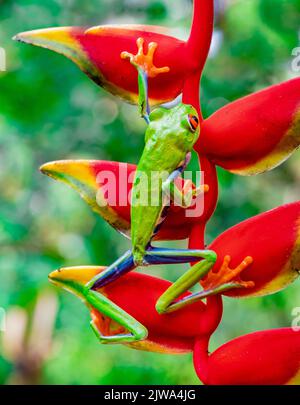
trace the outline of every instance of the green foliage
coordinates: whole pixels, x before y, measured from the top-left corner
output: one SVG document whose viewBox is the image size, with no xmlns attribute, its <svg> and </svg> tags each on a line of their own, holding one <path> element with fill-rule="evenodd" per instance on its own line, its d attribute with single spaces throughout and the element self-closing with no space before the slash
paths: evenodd
<svg viewBox="0 0 300 405">
<path fill-rule="evenodd" d="M 71 158 L 82 158 L 137 162 L 143 146 L 143 133 L 145 128 L 138 118 L 137 110 L 114 99 L 92 83 L 69 60 L 48 51 L 12 42 L 11 37 L 19 32 L 43 27 L 73 25 L 97 25 L 109 22 L 137 22 L 166 25 L 188 32 L 191 1 L 184 0 L 91 0 L 87 2 L 76 0 L 29 0 L 1 0 L 0 46 L 7 50 L 8 70 L 0 73 L 0 166 L 1 197 L 0 202 L 0 306 L 8 309 L 12 306 L 19 306 L 31 313 L 39 291 L 48 286 L 47 274 L 60 266 L 88 264 L 109 264 L 128 247 L 128 243 L 89 209 L 73 191 L 42 176 L 37 168 L 47 161 Z M 206 67 L 202 85 L 202 104 L 205 117 L 228 102 L 271 84 L 287 79 L 293 75 L 290 69 L 292 49 L 297 46 L 300 0 L 241 0 L 229 5 L 216 19 L 217 43 Z M 70 295 L 49 287 L 59 295 L 59 309 L 54 334 L 54 348 L 39 377 L 39 382 L 49 384 L 120 384 L 197 383 L 189 355 L 179 357 L 138 352 L 122 347 L 100 347 L 89 327 L 89 314 L 82 304 Z M 209 225 L 207 240 L 211 240 L 228 227 L 248 217 L 286 202 L 298 199 L 299 154 L 271 173 L 252 178 L 239 178 L 219 169 L 220 199 L 216 213 Z M 271 297 L 234 301 L 226 298 L 224 320 L 213 339 L 212 350 L 224 342 L 244 333 L 262 329 L 290 325 L 292 308 L 300 305 L 296 285 Z M 14 369 L 12 362 L 6 357 L 0 357 L 0 383 L 6 383 Z M 171 279 L 177 278 L 178 269 L 163 268 L 160 274 Z"/>
</svg>

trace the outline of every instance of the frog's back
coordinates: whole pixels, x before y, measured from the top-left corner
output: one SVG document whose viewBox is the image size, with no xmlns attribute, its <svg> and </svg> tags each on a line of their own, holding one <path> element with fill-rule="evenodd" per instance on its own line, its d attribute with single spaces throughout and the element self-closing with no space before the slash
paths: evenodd
<svg viewBox="0 0 300 405">
<path fill-rule="evenodd" d="M 131 235 L 134 260 L 137 265 L 142 264 L 145 252 L 154 234 L 164 217 L 165 212 L 163 212 L 165 204 L 162 188 L 163 184 L 175 170 L 184 164 L 188 152 L 190 152 L 197 137 L 197 133 L 191 130 L 188 121 L 188 114 L 193 113 L 197 114 L 191 106 L 181 104 L 170 110 L 160 108 L 152 112 L 150 116 L 150 123 L 147 129 L 145 137 L 145 147 L 138 165 L 132 192 L 131 219 Z"/>
</svg>

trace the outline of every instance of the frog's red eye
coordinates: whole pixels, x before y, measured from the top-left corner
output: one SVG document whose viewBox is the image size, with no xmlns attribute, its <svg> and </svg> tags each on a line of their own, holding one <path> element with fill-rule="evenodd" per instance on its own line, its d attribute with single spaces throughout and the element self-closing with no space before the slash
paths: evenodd
<svg viewBox="0 0 300 405">
<path fill-rule="evenodd" d="M 188 115 L 188 121 L 191 129 L 194 133 L 197 129 L 199 124 L 199 120 L 198 117 L 191 114 Z"/>
</svg>

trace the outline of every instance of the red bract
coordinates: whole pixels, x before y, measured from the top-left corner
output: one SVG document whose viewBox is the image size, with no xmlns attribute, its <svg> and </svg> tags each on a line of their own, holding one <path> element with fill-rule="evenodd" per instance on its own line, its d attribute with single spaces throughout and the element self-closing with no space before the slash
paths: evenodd
<svg viewBox="0 0 300 405">
<path fill-rule="evenodd" d="M 165 280 L 143 274 L 131 273 L 99 290 L 99 291 L 121 308 L 148 328 L 148 338 L 143 341 L 130 344 L 131 347 L 142 350 L 169 353 L 181 353 L 193 351 L 196 336 L 203 336 L 210 337 L 217 327 L 222 317 L 222 301 L 220 297 L 212 297 L 208 300 L 206 305 L 202 302 L 195 303 L 175 313 L 159 315 L 154 307 L 158 299 L 171 283 Z M 98 312 L 84 299 L 84 285 L 93 277 L 103 271 L 105 267 L 75 267 L 57 270 L 49 275 L 50 281 L 73 293 L 86 302 L 98 330 L 104 335 L 112 335 L 118 328 L 117 324 Z"/>
<path fill-rule="evenodd" d="M 292 282 L 299 276 L 300 262 L 300 202 L 289 204 L 259 215 L 240 223 L 221 234 L 208 248 L 217 253 L 218 259 L 212 271 L 218 271 L 225 256 L 229 255 L 232 259 L 229 267 L 234 267 L 243 261 L 246 256 L 252 256 L 253 262 L 248 268 L 243 271 L 242 276 L 243 281 L 254 281 L 255 285 L 253 288 L 231 290 L 226 295 L 237 297 L 256 295 L 264 295 L 273 293 L 282 289 Z"/>
<path fill-rule="evenodd" d="M 208 52 L 213 25 L 213 0 L 195 0 L 194 17 L 189 40 L 185 42 L 166 34 L 166 28 L 139 25 L 111 26 L 101 26 L 89 28 L 75 27 L 68 27 L 44 29 L 19 34 L 14 38 L 20 41 L 47 48 L 64 55 L 69 58 L 79 66 L 82 71 L 98 84 L 113 94 L 121 97 L 130 102 L 136 102 L 138 92 L 136 70 L 120 57 L 122 51 L 136 52 L 136 40 L 140 37 L 144 38 L 146 47 L 151 42 L 157 42 L 158 48 L 155 57 L 156 66 L 170 66 L 170 73 L 149 80 L 149 96 L 152 104 L 157 104 L 174 99 L 184 90 L 185 86 L 191 86 L 190 77 L 196 75 L 195 83 L 198 87 L 199 80 Z"/>
<path fill-rule="evenodd" d="M 107 161 L 85 160 L 66 160 L 47 163 L 40 168 L 42 172 L 56 180 L 64 182 L 74 188 L 88 204 L 88 205 L 111 225 L 120 232 L 126 235 L 130 233 L 130 194 L 132 187 L 136 166 L 131 164 Z M 194 226 L 200 226 L 202 223 L 203 233 L 206 221 L 210 214 L 207 208 L 209 205 L 204 204 L 204 212 L 200 211 L 199 215 L 187 217 L 186 213 L 187 209 L 172 204 L 167 218 L 155 238 L 157 240 L 179 240 L 188 238 Z M 179 188 L 183 187 L 184 181 L 180 176 L 175 182 Z"/>
<path fill-rule="evenodd" d="M 194 352 L 194 361 L 195 369 L 199 378 L 206 384 L 215 385 L 273 385 L 296 384 L 300 384 L 300 331 L 295 331 L 291 328 L 283 328 L 285 329 L 270 330 L 254 333 L 239 337 L 223 345 L 210 355 L 208 355 L 208 343 L 206 339 L 201 338 L 196 342 Z"/>
<path fill-rule="evenodd" d="M 196 148 L 200 154 L 205 156 L 214 163 L 234 173 L 245 175 L 252 175 L 269 170 L 277 166 L 290 156 L 300 145 L 300 78 L 267 88 L 267 89 L 238 100 L 225 106 L 203 122 L 201 135 Z"/>
</svg>

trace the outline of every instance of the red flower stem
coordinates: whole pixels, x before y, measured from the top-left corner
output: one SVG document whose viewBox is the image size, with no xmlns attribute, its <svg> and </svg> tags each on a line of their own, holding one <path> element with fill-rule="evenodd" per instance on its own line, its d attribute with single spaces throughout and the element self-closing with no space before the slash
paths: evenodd
<svg viewBox="0 0 300 405">
<path fill-rule="evenodd" d="M 198 112 L 200 120 L 201 123 L 203 120 L 200 103 L 199 96 L 199 90 L 201 75 L 203 73 L 199 70 L 192 76 L 190 75 L 185 82 L 183 88 L 183 103 L 193 105 L 194 107 Z"/>
<path fill-rule="evenodd" d="M 208 375 L 209 355 L 208 348 L 209 344 L 210 336 L 203 336 L 197 338 L 195 343 L 193 355 L 194 366 L 196 373 L 198 377 L 203 383 L 203 384 L 207 384 L 208 380 Z"/>
<path fill-rule="evenodd" d="M 202 70 L 205 64 L 210 47 L 212 36 L 213 31 L 214 11 L 214 0 L 194 0 L 194 8 L 192 25 L 191 29 L 190 36 L 187 42 L 188 55 L 193 58 L 193 59 L 197 65 L 197 69 Z"/>
<path fill-rule="evenodd" d="M 197 109 L 201 123 L 203 120 L 199 96 L 199 90 L 202 73 L 209 51 L 213 32 L 214 12 L 214 4 L 213 0 L 194 0 L 194 7 L 192 27 L 187 44 L 188 56 L 193 59 L 195 66 L 195 71 L 194 75 L 190 75 L 184 84 L 183 93 L 183 102 L 192 105 Z M 198 154 L 199 164 L 204 176 L 201 180 L 201 184 L 209 184 L 209 191 L 204 198 L 204 211 L 199 221 L 192 229 L 189 239 L 189 249 L 204 249 L 205 245 L 204 237 L 206 224 L 212 215 L 215 209 L 218 197 L 218 182 L 216 168 L 207 158 Z M 207 319 L 215 319 L 219 316 L 222 316 L 222 296 L 212 296 L 207 299 Z M 203 359 L 203 366 L 201 370 L 205 375 L 205 365 L 208 361 L 208 355 L 207 351 L 209 342 L 209 336 L 205 336 L 199 343 L 199 350 Z"/>
</svg>

